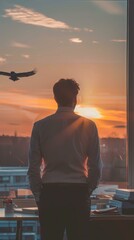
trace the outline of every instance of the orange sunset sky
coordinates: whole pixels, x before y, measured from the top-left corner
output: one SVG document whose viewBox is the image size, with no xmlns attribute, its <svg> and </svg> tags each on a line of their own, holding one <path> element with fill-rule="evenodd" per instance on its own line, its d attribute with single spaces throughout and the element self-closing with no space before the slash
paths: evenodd
<svg viewBox="0 0 134 240">
<path fill-rule="evenodd" d="M 75 109 L 76 112 L 95 121 L 98 127 L 100 137 L 126 137 L 126 49 L 127 1 L 83 1 L 79 0 L 69 1 L 62 0 L 50 1 L 45 0 L 21 1 L 2 0 L 0 3 L 0 29 L 1 33 L 0 56 L 0 71 L 15 71 L 17 72 L 30 71 L 36 67 L 37 73 L 33 76 L 14 82 L 9 79 L 5 76 L 0 76 L 0 135 L 13 135 L 16 131 L 18 136 L 30 136 L 32 127 L 34 122 L 50 114 L 54 113 L 57 107 L 53 97 L 52 88 L 55 82 L 61 78 L 74 78 L 80 85 L 80 92 L 78 96 L 78 104 Z"/>
</svg>

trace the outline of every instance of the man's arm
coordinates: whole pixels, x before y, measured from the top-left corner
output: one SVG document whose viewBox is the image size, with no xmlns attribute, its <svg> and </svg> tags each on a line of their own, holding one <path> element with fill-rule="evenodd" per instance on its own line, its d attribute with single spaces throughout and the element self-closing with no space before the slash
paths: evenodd
<svg viewBox="0 0 134 240">
<path fill-rule="evenodd" d="M 42 158 L 40 146 L 39 135 L 36 124 L 34 124 L 31 136 L 29 152 L 29 163 L 28 174 L 30 186 L 32 192 L 35 198 L 36 202 L 40 201 L 39 200 L 39 196 L 41 187 L 41 185 L 40 169 Z"/>
<path fill-rule="evenodd" d="M 90 133 L 90 141 L 88 151 L 88 177 L 89 191 L 91 194 L 93 190 L 98 186 L 101 175 L 102 168 L 102 164 L 100 156 L 100 146 L 99 142 L 98 131 L 96 126 L 94 122 L 93 121 L 91 126 Z"/>
</svg>

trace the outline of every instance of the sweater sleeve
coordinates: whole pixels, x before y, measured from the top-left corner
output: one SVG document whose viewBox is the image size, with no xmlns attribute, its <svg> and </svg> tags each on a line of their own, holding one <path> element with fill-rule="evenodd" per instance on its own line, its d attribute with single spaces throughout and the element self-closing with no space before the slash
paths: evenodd
<svg viewBox="0 0 134 240">
<path fill-rule="evenodd" d="M 34 196 L 36 201 L 39 201 L 39 197 L 41 186 L 42 181 L 41 180 L 40 172 L 40 168 L 42 160 L 41 150 L 40 147 L 40 143 L 39 134 L 36 123 L 35 123 L 33 127 L 30 141 L 29 154 L 29 160 L 28 175 L 30 186 L 32 192 Z"/>
<path fill-rule="evenodd" d="M 91 192 L 96 188 L 99 183 L 99 182 L 101 175 L 102 167 L 102 163 L 100 155 L 100 148 L 98 132 L 97 128 L 94 122 L 93 121 L 90 127 L 90 135 L 88 149 L 88 177 L 89 191 Z"/>
</svg>

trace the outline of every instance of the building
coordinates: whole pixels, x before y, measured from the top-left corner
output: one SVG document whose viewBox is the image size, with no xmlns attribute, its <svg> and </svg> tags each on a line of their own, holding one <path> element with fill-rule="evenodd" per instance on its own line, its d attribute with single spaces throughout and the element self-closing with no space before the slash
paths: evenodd
<svg viewBox="0 0 134 240">
<path fill-rule="evenodd" d="M 31 199 L 32 195 L 31 195 L 28 189 L 29 188 L 27 176 L 27 167 L 1 167 L 0 170 L 0 197 L 1 199 L 6 197 L 7 196 L 15 197 L 20 199 L 21 198 L 28 198 L 28 195 Z M 23 221 L 23 240 L 38 240 L 40 239 L 39 234 L 39 223 L 36 221 Z M 13 240 L 15 239 L 16 231 L 16 221 L 1 221 L 0 228 L 0 239 L 5 240 Z M 29 193 L 29 195 L 26 194 Z"/>
</svg>

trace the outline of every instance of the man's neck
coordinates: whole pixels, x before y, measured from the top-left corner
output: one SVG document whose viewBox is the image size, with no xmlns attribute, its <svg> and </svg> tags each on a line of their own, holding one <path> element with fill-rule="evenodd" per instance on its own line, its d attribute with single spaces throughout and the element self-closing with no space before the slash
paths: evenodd
<svg viewBox="0 0 134 240">
<path fill-rule="evenodd" d="M 58 106 L 57 112 L 58 111 L 59 113 L 59 111 L 72 112 L 74 111 L 74 107 L 70 106 L 72 107 L 68 106 Z"/>
</svg>

